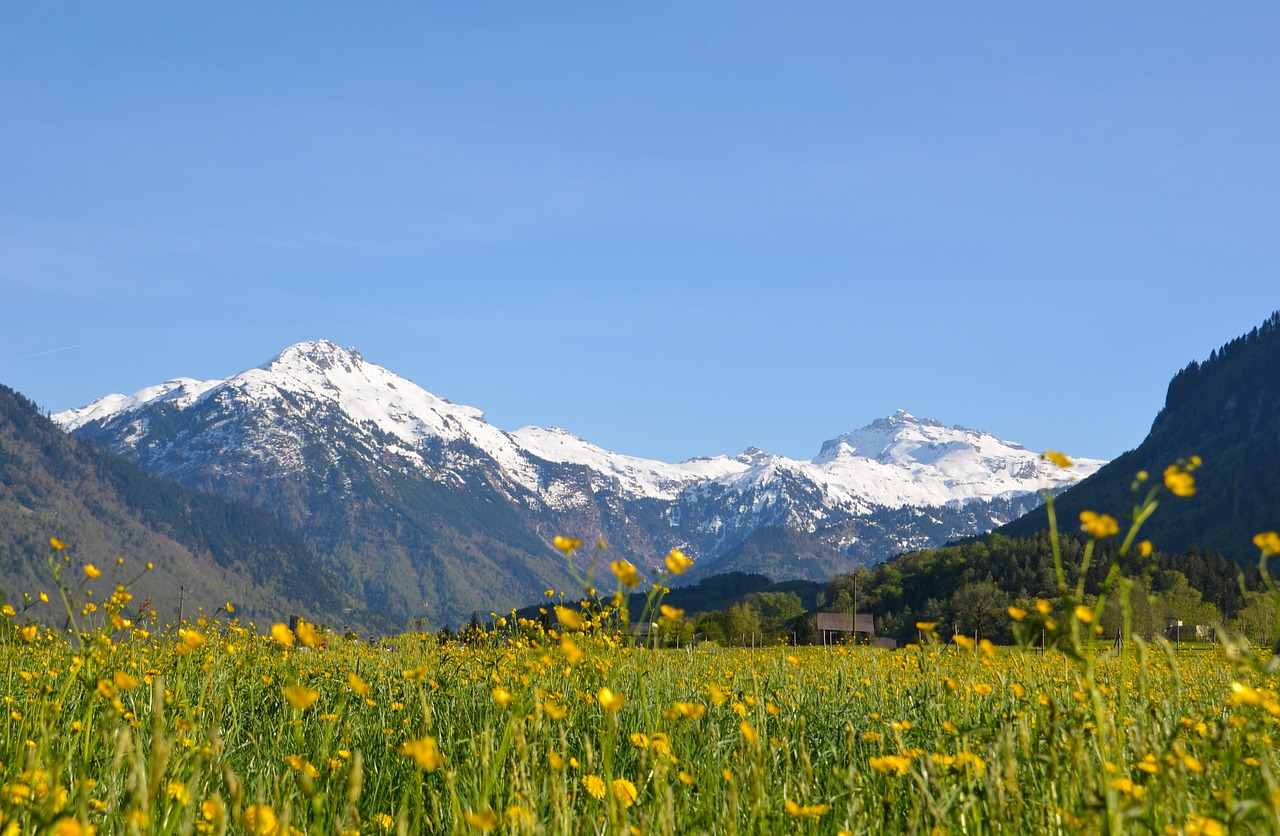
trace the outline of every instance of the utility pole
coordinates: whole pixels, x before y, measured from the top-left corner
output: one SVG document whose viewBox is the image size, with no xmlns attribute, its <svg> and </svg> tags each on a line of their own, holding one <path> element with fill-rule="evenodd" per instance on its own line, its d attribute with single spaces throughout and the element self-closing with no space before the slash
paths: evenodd
<svg viewBox="0 0 1280 836">
<path fill-rule="evenodd" d="M 184 618 L 185 587 L 186 586 L 180 586 L 180 595 L 178 612 L 179 624 L 181 624 Z"/>
<path fill-rule="evenodd" d="M 855 646 L 857 643 L 857 608 L 858 586 L 858 576 L 856 570 L 853 576 L 852 618 L 852 628 L 851 637 Z"/>
</svg>

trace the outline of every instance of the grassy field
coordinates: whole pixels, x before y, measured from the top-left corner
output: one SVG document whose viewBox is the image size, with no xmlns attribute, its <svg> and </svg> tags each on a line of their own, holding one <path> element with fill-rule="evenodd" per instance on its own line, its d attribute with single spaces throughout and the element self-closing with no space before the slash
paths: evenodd
<svg viewBox="0 0 1280 836">
<path fill-rule="evenodd" d="M 1280 832 L 1280 715 L 1275 658 L 1226 638 L 1216 650 L 1178 653 L 1168 644 L 1131 641 L 1119 649 L 1097 639 L 1108 594 L 1123 605 L 1128 630 L 1130 583 L 1118 569 L 1126 552 L 1151 553 L 1135 534 L 1163 492 L 1194 494 L 1194 458 L 1149 489 L 1096 598 L 1070 587 L 1055 549 L 1059 599 L 1034 602 L 1049 633 L 1046 653 L 1029 646 L 1002 648 L 918 624 L 924 642 L 891 652 L 863 647 L 664 650 L 636 649 L 612 627 L 632 620 L 599 601 L 574 610 L 547 602 L 555 627 L 504 617 L 462 644 L 410 633 L 379 646 L 276 623 L 269 631 L 234 622 L 230 605 L 209 618 L 165 628 L 121 586 L 92 597 L 90 581 L 107 581 L 93 565 L 74 566 L 56 539 L 49 563 L 56 597 L 25 595 L 21 612 L 4 605 L 0 653 L 6 714 L 0 718 L 0 836 L 22 833 L 556 833 L 1171 833 Z M 1116 519 L 1090 512 L 1079 515 L 1090 544 L 1120 534 Z M 684 613 L 662 604 L 660 577 L 639 620 L 677 622 Z M 617 607 L 642 580 L 634 565 L 613 560 Z M 1268 593 L 1280 598 L 1265 561 L 1280 551 L 1280 533 L 1257 535 Z M 72 628 L 55 634 L 36 619 L 59 599 Z M 590 590 L 595 563 L 580 576 L 573 560 L 581 541 L 557 537 L 576 579 Z M 665 565 L 679 575 L 691 561 L 672 550 Z M 1016 637 L 1029 612 L 1009 607 Z"/>
<path fill-rule="evenodd" d="M 889 652 L 865 648 L 657 651 L 618 647 L 607 638 L 576 634 L 566 642 L 515 628 L 489 637 L 489 647 L 441 646 L 435 639 L 407 635 L 382 648 L 329 636 L 327 649 L 284 644 L 244 627 L 209 622 L 172 633 L 75 648 L 47 633 L 5 645 L 0 832 L 120 833 L 643 832 L 1082 832 L 1119 826 L 1138 832 L 1222 833 L 1222 828 L 1280 830 L 1276 685 L 1255 669 L 1210 652 L 1182 655 L 1130 644 L 1128 656 L 1087 659 L 1091 678 L 1066 654 L 983 648 L 946 652 L 934 645 Z"/>
</svg>

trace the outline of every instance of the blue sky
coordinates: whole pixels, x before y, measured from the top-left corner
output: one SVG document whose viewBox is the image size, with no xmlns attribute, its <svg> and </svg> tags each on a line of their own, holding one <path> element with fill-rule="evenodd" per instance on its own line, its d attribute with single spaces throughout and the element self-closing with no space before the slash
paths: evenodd
<svg viewBox="0 0 1280 836">
<path fill-rule="evenodd" d="M 497 426 L 559 425 L 612 450 L 671 460 L 759 447 L 791 456 L 814 456 L 822 441 L 900 408 L 1040 447 L 1111 458 L 1143 439 L 1172 374 L 1280 309 L 1280 52 L 1280 5 L 1259 3 L 895 4 L 615 3 L 185 4 L 0 3 L 0 379 L 51 411 L 180 376 L 223 377 L 264 362 L 297 340 L 331 338 L 442 396 L 482 408 Z"/>
</svg>

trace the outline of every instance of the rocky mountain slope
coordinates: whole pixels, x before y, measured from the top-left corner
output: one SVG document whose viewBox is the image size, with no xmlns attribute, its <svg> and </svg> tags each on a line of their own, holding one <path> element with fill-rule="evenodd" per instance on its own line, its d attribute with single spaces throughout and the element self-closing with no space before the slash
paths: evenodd
<svg viewBox="0 0 1280 836">
<path fill-rule="evenodd" d="M 297 614 L 341 628 L 348 625 L 372 626 L 382 620 L 370 615 L 297 535 L 262 510 L 216 496 L 199 494 L 183 486 L 151 476 L 120 457 L 68 437 L 24 397 L 0 385 L 0 591 L 17 605 L 25 592 L 37 599 L 42 590 L 57 601 L 48 561 L 51 536 L 66 542 L 76 583 L 85 562 L 103 569 L 98 592 L 110 591 L 119 558 L 122 581 L 142 575 L 132 589 L 137 607 L 149 598 L 162 622 L 176 620 L 181 599 L 185 617 L 196 617 L 201 606 L 209 614 L 230 600 L 242 618 L 268 624 Z M 51 604 L 37 604 L 31 615 L 56 624 L 65 616 Z M 155 570 L 142 573 L 149 561 Z"/>
<path fill-rule="evenodd" d="M 781 577 L 809 576 L 876 562 L 899 552 L 989 530 L 1037 505 L 1039 489 L 1057 489 L 1103 464 L 1088 459 L 1071 475 L 1049 466 L 1033 452 L 985 433 L 914 418 L 903 411 L 826 442 L 812 460 L 796 460 L 759 451 L 666 463 L 609 452 L 558 428 L 527 427 L 509 432 L 490 425 L 478 409 L 451 403 L 331 342 L 321 341 L 293 345 L 267 364 L 218 381 L 174 380 L 128 395 L 113 395 L 53 416 L 66 430 L 127 456 L 152 473 L 269 508 L 298 532 L 373 606 L 398 616 L 457 622 L 476 608 L 487 611 L 523 603 L 546 587 L 568 584 L 561 556 L 547 544 L 559 532 L 609 542 L 609 558 L 627 557 L 643 567 L 655 566 L 674 545 L 698 559 L 701 572 L 734 570 L 731 555 L 758 532 L 777 527 L 802 535 L 816 559 L 796 562 L 768 551 L 767 542 L 795 544 L 791 537 L 747 546 L 753 568 Z"/>
</svg>

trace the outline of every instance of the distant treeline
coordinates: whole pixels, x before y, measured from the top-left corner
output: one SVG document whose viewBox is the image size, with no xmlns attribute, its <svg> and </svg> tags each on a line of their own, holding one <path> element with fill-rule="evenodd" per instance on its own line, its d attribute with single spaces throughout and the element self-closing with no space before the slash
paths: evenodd
<svg viewBox="0 0 1280 836">
<path fill-rule="evenodd" d="M 822 639 L 815 627 L 816 611 L 872 613 L 877 635 L 905 642 L 918 639 L 917 622 L 935 622 L 944 637 L 959 632 L 1005 644 L 1014 641 L 1010 605 L 1029 611 L 1023 627 L 1034 635 L 1044 618 L 1034 607 L 1036 600 L 1059 598 L 1049 537 L 1043 533 L 1014 539 L 996 534 L 971 542 L 907 554 L 873 567 L 835 577 L 824 584 L 802 581 L 774 583 L 764 575 L 733 572 L 708 578 L 695 585 L 672 589 L 664 601 L 687 612 L 682 627 L 658 636 L 658 641 L 670 644 L 688 641 L 695 635 L 725 644 L 740 644 L 745 636 L 757 643 L 819 643 Z M 1122 566 L 1134 583 L 1130 598 L 1133 634 L 1148 638 L 1165 634 L 1171 624 L 1182 621 L 1187 639 L 1195 635 L 1194 627 L 1228 626 L 1245 634 L 1253 643 L 1272 643 L 1276 604 L 1261 590 L 1256 568 L 1243 568 L 1219 555 L 1194 547 L 1178 555 L 1156 551 L 1145 559 L 1131 553 Z M 1119 545 L 1115 539 L 1098 542 L 1085 582 L 1086 597 L 1094 600 Z M 1066 535 L 1060 542 L 1069 584 L 1076 583 L 1086 540 Z M 1101 623 L 1108 636 L 1116 636 L 1122 622 L 1118 606 L 1108 606 Z M 645 597 L 633 594 L 628 604 L 634 621 L 643 610 Z M 519 611 L 526 618 L 548 618 L 535 606 Z"/>
</svg>

